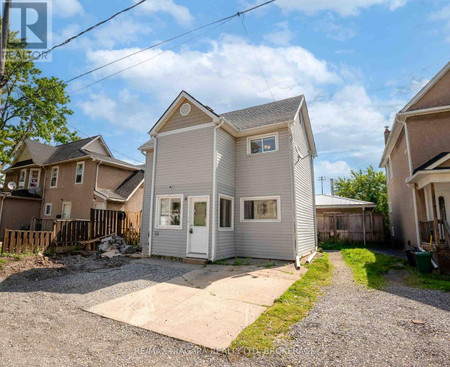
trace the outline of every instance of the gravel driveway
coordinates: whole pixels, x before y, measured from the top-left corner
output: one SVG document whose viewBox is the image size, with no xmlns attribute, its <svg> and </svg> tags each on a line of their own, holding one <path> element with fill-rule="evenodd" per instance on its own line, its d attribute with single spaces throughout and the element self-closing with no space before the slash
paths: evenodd
<svg viewBox="0 0 450 367">
<path fill-rule="evenodd" d="M 441 292 L 413 289 L 396 283 L 384 291 L 370 291 L 353 284 L 351 272 L 343 262 L 339 252 L 329 254 L 335 270 L 333 281 L 308 316 L 292 328 L 292 339 L 279 350 L 289 352 L 269 357 L 249 358 L 238 356 L 228 356 L 199 348 L 193 345 L 86 312 L 81 309 L 145 288 L 189 272 L 196 267 L 164 260 L 135 260 L 118 267 L 57 273 L 59 271 L 41 269 L 12 276 L 0 284 L 0 366 L 7 366 L 186 366 L 284 366 L 288 365 L 317 366 L 423 366 L 446 365 L 450 357 L 449 320 L 450 296 Z M 413 324 L 412 319 L 424 320 L 424 325 Z"/>
</svg>

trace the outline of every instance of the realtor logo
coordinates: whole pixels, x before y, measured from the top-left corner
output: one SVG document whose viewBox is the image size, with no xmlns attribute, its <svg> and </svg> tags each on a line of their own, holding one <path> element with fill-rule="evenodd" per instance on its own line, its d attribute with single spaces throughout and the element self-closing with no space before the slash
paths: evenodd
<svg viewBox="0 0 450 367">
<path fill-rule="evenodd" d="M 22 1 L 14 0 L 11 5 L 10 26 L 10 31 L 16 33 L 16 37 L 25 43 L 23 55 L 19 54 L 19 58 L 25 60 L 31 56 L 35 61 L 51 61 L 51 55 L 44 52 L 51 47 L 51 1 Z M 4 0 L 1 7 L 4 8 Z M 17 57 L 17 49 L 16 54 Z"/>
</svg>

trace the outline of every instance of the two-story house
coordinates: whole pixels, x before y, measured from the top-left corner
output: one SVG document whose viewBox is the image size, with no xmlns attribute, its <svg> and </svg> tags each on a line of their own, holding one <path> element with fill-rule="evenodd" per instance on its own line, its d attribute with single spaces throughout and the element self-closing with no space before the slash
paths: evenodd
<svg viewBox="0 0 450 367">
<path fill-rule="evenodd" d="M 95 136 L 65 144 L 54 146 L 27 139 L 10 166 L 4 171 L 5 179 L 4 191 L 0 193 L 0 237 L 5 229 L 20 229 L 27 226 L 32 218 L 57 219 L 90 219 L 90 208 L 119 210 L 139 212 L 142 206 L 144 171 L 139 167 L 124 161 L 114 158 L 101 136 Z"/>
<path fill-rule="evenodd" d="M 431 229 L 438 227 L 434 232 L 433 240 L 439 237 L 440 242 L 448 247 L 448 220 L 450 216 L 450 62 L 426 84 L 396 116 L 391 132 L 387 128 L 385 132 L 386 143 L 380 165 L 386 169 L 391 229 L 391 235 L 395 242 L 399 242 L 408 247 L 412 246 L 422 248 L 424 244 L 430 241 Z"/>
<path fill-rule="evenodd" d="M 219 115 L 183 90 L 149 132 L 151 139 L 139 148 L 146 154 L 146 160 L 141 240 L 144 254 L 217 260 L 236 256 L 293 260 L 313 252 L 316 247 L 316 234 L 314 196 L 313 161 L 316 152 L 305 99 L 300 96 Z"/>
</svg>

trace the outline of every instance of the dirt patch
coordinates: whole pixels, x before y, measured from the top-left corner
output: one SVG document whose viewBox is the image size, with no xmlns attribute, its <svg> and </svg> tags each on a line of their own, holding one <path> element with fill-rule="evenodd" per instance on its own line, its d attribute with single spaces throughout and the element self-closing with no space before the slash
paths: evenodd
<svg viewBox="0 0 450 367">
<path fill-rule="evenodd" d="M 128 257 L 102 258 L 95 253 L 85 253 L 84 256 L 80 255 L 57 255 L 48 257 L 43 255 L 29 256 L 25 256 L 20 259 L 9 257 L 1 258 L 0 269 L 0 281 L 4 280 L 13 275 L 22 273 L 24 277 L 35 280 L 41 280 L 55 276 L 60 276 L 75 272 L 92 271 L 106 268 L 119 267 L 129 263 L 133 259 Z M 46 272 L 40 271 L 40 269 L 50 269 Z"/>
</svg>

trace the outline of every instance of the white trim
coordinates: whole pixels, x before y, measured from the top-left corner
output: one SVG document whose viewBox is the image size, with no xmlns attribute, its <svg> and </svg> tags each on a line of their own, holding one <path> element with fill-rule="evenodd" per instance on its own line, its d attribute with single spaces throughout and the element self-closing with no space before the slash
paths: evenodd
<svg viewBox="0 0 450 367">
<path fill-rule="evenodd" d="M 156 195 L 156 206 L 155 225 L 155 229 L 161 229 L 166 230 L 164 229 L 175 230 L 181 230 L 183 226 L 183 213 L 184 199 L 184 195 L 182 194 L 167 194 L 165 195 Z M 159 223 L 160 207 L 160 199 L 171 199 L 173 198 L 179 198 L 180 200 L 180 224 L 178 225 L 171 225 L 161 226 L 157 223 Z"/>
<path fill-rule="evenodd" d="M 109 199 L 107 198 L 109 197 L 104 194 L 99 192 L 100 191 L 94 190 L 94 195 L 96 195 L 101 198 L 105 200 Z"/>
<path fill-rule="evenodd" d="M 250 223 L 259 222 L 265 223 L 274 222 L 280 222 L 281 220 L 281 198 L 278 194 L 273 196 L 265 196 L 245 197 L 241 197 L 240 200 L 240 222 L 252 222 Z M 244 219 L 244 201 L 267 200 L 275 200 L 273 199 L 277 200 L 277 218 L 275 219 Z"/>
<path fill-rule="evenodd" d="M 155 125 L 148 133 L 151 134 L 155 132 L 157 133 L 164 125 L 166 121 L 174 112 L 175 108 L 182 99 L 184 98 L 207 115 L 212 118 L 213 122 L 219 121 L 219 116 L 209 110 L 187 93 L 183 90 L 159 119 Z"/>
<path fill-rule="evenodd" d="M 64 201 L 62 202 L 61 213 L 61 219 L 70 219 L 71 216 L 72 202 L 68 201 Z M 69 218 L 63 218 L 64 214 L 64 205 L 69 205 L 70 207 L 70 213 Z"/>
<path fill-rule="evenodd" d="M 448 62 L 427 84 L 405 105 L 401 111 L 402 112 L 406 111 L 407 109 L 413 105 L 418 101 L 433 87 L 450 68 L 450 62 Z"/>
<path fill-rule="evenodd" d="M 27 169 L 21 169 L 19 173 L 18 182 L 18 189 L 25 189 L 26 183 L 26 179 Z M 20 176 L 23 171 L 24 173 L 23 185 L 21 188 L 20 181 Z"/>
<path fill-rule="evenodd" d="M 209 220 L 210 212 L 209 214 L 210 206 L 210 195 L 194 195 L 188 196 L 187 221 L 186 232 L 187 230 L 186 247 L 186 257 L 202 258 L 209 259 L 209 232 L 210 226 Z M 206 199 L 207 205 L 206 221 L 207 231 L 207 241 L 206 254 L 194 253 L 190 253 L 190 227 L 191 199 Z"/>
<path fill-rule="evenodd" d="M 40 181 L 41 169 L 39 168 L 31 168 L 29 171 L 28 189 L 33 188 L 31 185 L 32 173 L 34 171 L 38 171 L 38 176 L 37 183 L 35 187 L 39 187 Z"/>
<path fill-rule="evenodd" d="M 85 161 L 79 161 L 81 162 L 76 162 L 75 179 L 75 184 L 83 184 L 84 178 Z M 79 164 L 81 164 L 83 168 L 82 169 L 81 178 L 81 182 L 77 182 L 77 169 Z"/>
<path fill-rule="evenodd" d="M 432 164 L 427 167 L 426 170 L 431 170 L 437 167 L 443 163 L 450 159 L 450 153 L 449 153 Z"/>
<path fill-rule="evenodd" d="M 279 149 L 279 145 L 278 132 L 273 132 L 275 133 L 264 134 L 252 136 L 247 137 L 247 155 L 250 156 L 255 156 L 261 154 L 277 152 Z M 264 151 L 263 143 L 263 139 L 265 138 L 269 138 L 270 137 L 274 137 L 275 139 L 275 149 L 273 150 L 268 151 Z M 261 138 L 262 142 L 262 151 L 257 153 L 251 153 L 251 142 L 252 140 L 256 140 Z"/>
<path fill-rule="evenodd" d="M 180 115 L 186 117 L 184 116 L 188 116 L 192 109 L 192 107 L 190 103 L 186 102 L 180 106 Z M 186 107 L 188 109 L 185 111 L 182 110 Z"/>
<path fill-rule="evenodd" d="M 187 127 L 168 131 L 159 133 L 158 136 L 165 136 L 174 134 L 187 132 L 204 128 L 212 127 L 216 125 L 215 124 L 214 122 L 209 122 L 211 123 L 207 123 L 191 126 Z"/>
<path fill-rule="evenodd" d="M 154 187 L 155 181 L 156 166 L 157 144 L 157 138 L 156 136 L 152 139 L 154 139 L 154 151 L 152 157 L 152 171 L 151 194 L 150 202 L 149 217 L 149 228 L 148 239 L 149 251 L 148 255 L 151 256 L 152 252 L 152 241 L 153 235 L 152 237 L 153 227 L 153 218 L 154 196 L 155 191 Z M 146 162 L 147 164 L 147 159 Z"/>
<path fill-rule="evenodd" d="M 52 203 L 45 203 L 44 212 L 44 216 L 51 216 L 52 208 Z M 50 209 L 49 213 L 47 215 L 47 207 L 51 208 Z"/>
<path fill-rule="evenodd" d="M 50 170 L 50 177 L 49 188 L 57 188 L 58 184 L 59 172 L 59 166 L 52 166 Z M 57 172 L 56 177 L 56 182 L 54 186 L 52 186 L 52 175 L 53 169 L 56 169 Z"/>
<path fill-rule="evenodd" d="M 218 196 L 219 202 L 219 208 L 218 213 L 217 220 L 218 226 L 217 224 L 218 231 L 225 232 L 229 232 L 234 231 L 234 197 L 223 194 L 219 194 Z M 221 227 L 220 224 L 220 216 L 221 212 L 220 201 L 222 199 L 231 200 L 231 227 Z"/>
</svg>

